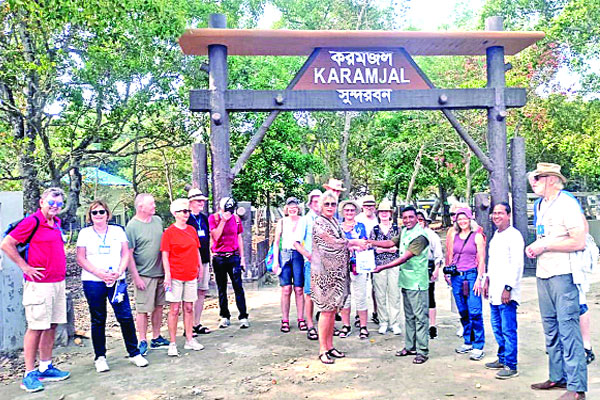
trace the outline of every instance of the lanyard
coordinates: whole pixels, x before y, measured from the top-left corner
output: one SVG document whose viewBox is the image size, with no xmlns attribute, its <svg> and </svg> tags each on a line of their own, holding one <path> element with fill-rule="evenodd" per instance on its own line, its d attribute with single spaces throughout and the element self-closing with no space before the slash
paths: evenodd
<svg viewBox="0 0 600 400">
<path fill-rule="evenodd" d="M 197 224 L 199 229 L 202 229 L 202 225 L 201 223 L 202 219 L 199 214 L 197 218 L 194 214 L 191 214 L 192 218 L 194 219 Z"/>
<path fill-rule="evenodd" d="M 102 244 L 105 245 L 105 241 L 107 236 L 109 226 L 108 228 L 108 225 L 104 234 L 104 238 L 99 234 L 93 226 L 92 227 L 93 230 L 99 238 L 102 239 Z"/>
<path fill-rule="evenodd" d="M 544 225 L 543 220 L 544 217 L 548 211 L 556 201 L 562 193 L 563 192 L 559 192 L 557 196 L 544 208 L 544 212 L 542 213 L 541 207 L 543 200 L 540 202 L 539 206 L 539 210 L 540 214 L 537 221 L 537 225 Z"/>
</svg>

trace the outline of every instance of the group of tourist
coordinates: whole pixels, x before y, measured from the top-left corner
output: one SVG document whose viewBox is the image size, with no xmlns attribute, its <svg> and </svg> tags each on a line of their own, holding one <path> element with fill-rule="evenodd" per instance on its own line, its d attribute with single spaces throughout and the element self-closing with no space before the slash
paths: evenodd
<svg viewBox="0 0 600 400">
<path fill-rule="evenodd" d="M 281 333 L 291 332 L 290 311 L 292 292 L 295 300 L 298 330 L 305 331 L 308 339 L 319 341 L 319 361 L 328 365 L 347 355 L 334 347 L 333 337 L 346 338 L 358 327 L 358 339 L 368 339 L 368 297 L 372 295 L 380 333 L 400 334 L 400 297 L 403 303 L 405 346 L 395 354 L 399 357 L 413 356 L 413 364 L 423 364 L 429 360 L 429 340 L 437 337 L 435 283 L 441 271 L 451 289 L 461 321 L 463 342 L 455 351 L 477 361 L 484 359 L 485 332 L 482 313 L 484 297 L 489 300 L 492 329 L 498 346 L 496 361 L 486 363 L 485 368 L 498 369 L 497 379 L 518 377 L 517 309 L 520 303 L 524 256 L 537 259 L 537 288 L 549 362 L 549 380 L 531 385 L 532 390 L 567 389 L 560 399 L 584 399 L 587 388 L 587 364 L 593 360 L 585 295 L 588 286 L 578 254 L 586 247 L 587 224 L 577 200 L 562 188 L 566 180 L 557 164 L 541 163 L 527 176 L 535 194 L 541 198 L 535 204 L 536 240 L 527 247 L 520 232 L 511 226 L 511 206 L 506 202 L 495 203 L 490 211 L 495 231 L 489 238 L 475 221 L 469 205 L 460 205 L 451 210 L 453 225 L 447 232 L 444 258 L 440 237 L 430 228 L 428 213 L 408 205 L 401 210 L 402 227 L 394 221 L 392 205 L 385 199 L 377 206 L 374 196 L 368 195 L 359 200 L 338 201 L 344 189 L 341 181 L 331 178 L 322 191 L 313 189 L 305 200 L 309 210 L 302 217 L 301 202 L 293 196 L 285 200 L 285 217 L 277 222 L 275 231 L 273 272 L 278 275 L 281 288 Z M 105 329 L 107 313 L 106 302 L 110 303 L 119 322 L 130 361 L 141 368 L 147 365 L 147 349 L 166 347 L 168 356 L 177 356 L 176 334 L 179 312 L 183 312 L 185 349 L 200 350 L 204 347 L 194 337 L 212 332 L 200 322 L 210 274 L 210 255 L 219 295 L 220 329 L 231 325 L 227 297 L 227 276 L 231 280 L 239 313 L 240 328 L 250 327 L 241 274 L 245 267 L 241 223 L 234 198 L 221 198 L 218 211 L 208 217 L 203 212 L 207 198 L 199 189 L 191 189 L 187 199 L 177 199 L 169 206 L 175 222 L 164 231 L 162 221 L 155 213 L 154 197 L 142 193 L 135 198 L 136 213 L 125 229 L 108 223 L 112 216 L 108 204 L 99 200 L 90 203 L 86 216 L 91 225 L 81 230 L 77 242 L 77 262 L 82 268 L 83 290 L 89 306 L 96 371 L 107 371 Z M 58 214 L 64 204 L 64 193 L 56 187 L 42 193 L 39 210 L 19 223 L 4 239 L 0 248 L 22 269 L 25 279 L 23 299 L 28 326 L 24 341 L 25 373 L 21 387 L 30 392 L 43 390 L 43 382 L 68 379 L 69 373 L 52 366 L 52 350 L 56 325 L 66 322 L 65 285 L 65 255 Z M 124 272 L 129 269 L 134 283 L 136 314 L 135 324 L 128 296 Z M 161 336 L 162 312 L 169 302 L 168 325 L 169 341 Z M 29 243 L 28 254 L 23 258 L 18 245 Z M 147 341 L 148 316 L 152 323 L 152 339 Z M 342 324 L 339 330 L 334 326 L 338 315 Z M 39 368 L 34 366 L 39 349 Z M 353 305 L 357 315 L 351 322 Z"/>
</svg>

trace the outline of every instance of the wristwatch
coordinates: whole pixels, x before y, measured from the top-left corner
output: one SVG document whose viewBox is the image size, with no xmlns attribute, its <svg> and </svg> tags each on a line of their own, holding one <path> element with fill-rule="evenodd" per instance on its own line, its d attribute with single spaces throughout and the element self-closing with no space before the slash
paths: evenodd
<svg viewBox="0 0 600 400">
<path fill-rule="evenodd" d="M 509 292 L 511 292 L 513 288 L 511 286 L 507 285 L 505 285 L 504 289 Z"/>
</svg>

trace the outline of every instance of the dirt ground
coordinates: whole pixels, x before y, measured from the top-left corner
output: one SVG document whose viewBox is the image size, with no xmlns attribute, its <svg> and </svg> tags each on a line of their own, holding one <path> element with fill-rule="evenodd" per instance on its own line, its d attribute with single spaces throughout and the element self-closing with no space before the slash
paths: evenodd
<svg viewBox="0 0 600 400">
<path fill-rule="evenodd" d="M 291 334 L 280 333 L 279 289 L 275 286 L 246 289 L 252 326 L 247 330 L 240 330 L 236 319 L 232 319 L 232 326 L 198 338 L 206 348 L 199 352 L 183 351 L 183 337 L 177 337 L 182 356 L 168 359 L 165 350 L 149 351 L 150 366 L 144 369 L 136 368 L 125 359 L 126 354 L 117 326 L 111 326 L 107 357 L 111 370 L 101 374 L 94 372 L 91 342 L 84 339 L 82 347 L 74 346 L 56 351 L 62 369 L 71 371 L 71 378 L 63 382 L 46 384 L 46 391 L 28 395 L 19 388 L 20 377 L 4 379 L 0 388 L 0 399 L 294 399 L 517 399 L 521 398 L 554 399 L 562 395 L 560 391 L 545 393 L 530 391 L 529 384 L 547 379 L 547 366 L 534 277 L 524 278 L 522 304 L 519 310 L 519 377 L 504 382 L 494 378 L 495 371 L 485 370 L 484 363 L 495 359 L 496 344 L 489 324 L 489 307 L 484 306 L 484 318 L 486 322 L 486 358 L 481 362 L 470 361 L 466 355 L 458 355 L 453 350 L 462 340 L 455 335 L 459 322 L 457 316 L 450 311 L 450 292 L 443 280 L 437 283 L 439 337 L 430 342 L 430 360 L 422 366 L 412 365 L 412 360 L 395 357 L 394 352 L 404 346 L 404 336 L 378 335 L 376 325 L 369 323 L 370 340 L 359 340 L 356 331 L 348 339 L 334 339 L 334 346 L 347 353 L 347 358 L 339 360 L 333 366 L 326 366 L 317 361 L 318 343 L 307 339 L 293 324 Z M 600 315 L 600 283 L 594 283 L 588 301 L 592 316 L 592 337 L 599 351 Z M 589 366 L 589 399 L 600 398 L 600 376 L 597 360 Z M 216 329 L 218 314 L 213 296 L 203 317 L 204 323 Z M 232 303 L 232 313 L 237 317 L 237 311 Z M 166 337 L 166 325 L 162 333 Z M 599 275 L 593 281 L 600 281 Z"/>
</svg>

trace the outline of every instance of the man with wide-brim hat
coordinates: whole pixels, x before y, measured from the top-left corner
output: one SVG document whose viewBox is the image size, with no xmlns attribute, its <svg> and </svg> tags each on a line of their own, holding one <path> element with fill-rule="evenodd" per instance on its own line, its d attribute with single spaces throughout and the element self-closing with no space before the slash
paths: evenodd
<svg viewBox="0 0 600 400">
<path fill-rule="evenodd" d="M 334 178 L 330 178 L 328 182 L 322 186 L 327 190 L 331 190 L 333 191 L 339 196 L 342 191 L 346 191 L 346 190 L 343 186 L 343 182 L 340 180 Z"/>
<path fill-rule="evenodd" d="M 539 305 L 546 342 L 546 348 L 549 359 L 549 380 L 531 385 L 533 390 L 547 390 L 555 388 L 566 388 L 567 392 L 560 399 L 583 399 L 587 390 L 587 367 L 579 321 L 579 292 L 574 280 L 572 261 L 572 253 L 581 250 L 585 247 L 585 225 L 581 215 L 580 205 L 575 198 L 562 191 L 566 178 L 562 175 L 559 165 L 550 163 L 538 163 L 536 170 L 530 173 L 532 187 L 535 194 L 542 198 L 536 211 L 536 241 L 526 247 L 525 253 L 528 257 L 537 259 L 536 273 Z"/>
</svg>

